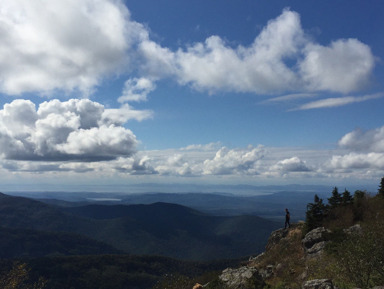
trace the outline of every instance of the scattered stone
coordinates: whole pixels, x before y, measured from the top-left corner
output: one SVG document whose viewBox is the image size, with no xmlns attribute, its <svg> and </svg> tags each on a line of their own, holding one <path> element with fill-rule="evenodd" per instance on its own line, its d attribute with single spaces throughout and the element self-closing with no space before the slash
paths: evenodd
<svg viewBox="0 0 384 289">
<path fill-rule="evenodd" d="M 302 286 L 302 289 L 335 289 L 335 288 L 331 280 L 329 279 L 314 279 L 316 280 L 312 280 L 304 282 Z"/>
</svg>

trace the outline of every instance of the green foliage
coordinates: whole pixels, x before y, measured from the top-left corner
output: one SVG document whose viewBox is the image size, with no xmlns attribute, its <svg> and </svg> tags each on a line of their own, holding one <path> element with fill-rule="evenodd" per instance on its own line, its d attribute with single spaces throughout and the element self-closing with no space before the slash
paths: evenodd
<svg viewBox="0 0 384 289">
<path fill-rule="evenodd" d="M 307 205 L 306 220 L 306 228 L 305 233 L 306 233 L 315 228 L 323 226 L 328 226 L 331 222 L 334 230 L 335 227 L 344 227 L 349 226 L 358 221 L 362 220 L 363 216 L 364 205 L 367 195 L 365 191 L 357 190 L 352 197 L 350 192 L 346 189 L 341 195 L 338 191 L 338 187 L 334 187 L 332 194 L 328 201 L 327 205 L 324 204 L 322 199 L 320 199 L 316 194 L 314 198 L 314 203 L 310 203 Z"/>
<path fill-rule="evenodd" d="M 362 191 L 356 191 L 354 197 L 354 202 L 347 207 L 343 206 L 337 207 L 332 210 L 333 216 L 338 218 L 330 218 L 324 221 L 325 226 L 331 229 L 332 233 L 328 236 L 330 241 L 326 247 L 326 254 L 310 263 L 308 265 L 309 277 L 315 279 L 320 279 L 327 278 L 332 279 L 339 288 L 350 288 L 354 287 L 365 288 L 370 288 L 384 284 L 384 200 L 379 196 L 373 197 L 369 197 Z M 353 224 L 353 218 L 356 218 L 356 214 L 358 214 L 360 229 L 357 227 L 353 230 L 345 230 Z"/>
<path fill-rule="evenodd" d="M 328 199 L 329 203 L 323 211 L 319 211 L 319 207 L 324 208 L 320 199 L 316 195 L 314 204 L 309 204 L 307 215 L 307 228 L 313 228 L 316 226 L 324 226 L 333 232 L 328 236 L 330 241 L 326 248 L 326 254 L 312 262 L 307 263 L 309 278 L 317 279 L 328 278 L 332 279 L 339 288 L 346 288 L 357 287 L 365 289 L 384 284 L 384 197 L 382 199 L 380 189 L 378 195 L 374 197 L 370 197 L 365 191 L 356 190 L 352 198 L 350 193 L 346 190 L 340 195 L 336 187 L 332 190 L 332 196 Z M 359 222 L 361 228 L 354 231 L 344 231 L 348 228 L 355 224 Z M 315 212 L 323 212 L 320 218 L 314 219 Z M 382 178 L 380 187 L 384 192 L 384 178 Z"/>
<path fill-rule="evenodd" d="M 363 232 L 354 234 L 352 234 L 342 241 L 338 245 L 333 252 L 336 258 L 335 259 L 338 266 L 336 267 L 339 275 L 349 279 L 356 286 L 360 288 L 370 288 L 376 285 L 384 284 L 384 269 L 383 265 L 384 259 L 384 246 L 383 241 L 384 239 L 383 224 L 377 225 L 372 227 L 369 226 L 364 228 Z"/>
<path fill-rule="evenodd" d="M 10 271 L 5 273 L 3 276 L 0 276 L 0 288 L 5 289 L 41 289 L 45 288 L 45 284 L 46 282 L 43 278 L 39 278 L 37 282 L 34 283 L 30 281 L 29 271 L 30 270 L 25 263 L 15 263 Z"/>
</svg>

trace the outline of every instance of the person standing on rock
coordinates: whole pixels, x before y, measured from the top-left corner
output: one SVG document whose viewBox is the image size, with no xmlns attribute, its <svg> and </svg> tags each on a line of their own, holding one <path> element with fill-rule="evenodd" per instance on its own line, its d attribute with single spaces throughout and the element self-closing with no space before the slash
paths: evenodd
<svg viewBox="0 0 384 289">
<path fill-rule="evenodd" d="M 285 230 L 287 227 L 287 225 L 289 229 L 290 227 L 290 214 L 287 208 L 284 210 L 286 211 L 285 220 Z"/>
</svg>

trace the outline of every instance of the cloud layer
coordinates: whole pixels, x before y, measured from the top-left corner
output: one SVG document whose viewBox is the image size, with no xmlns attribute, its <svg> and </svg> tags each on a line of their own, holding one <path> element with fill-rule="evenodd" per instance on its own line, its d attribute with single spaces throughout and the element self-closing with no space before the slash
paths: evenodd
<svg viewBox="0 0 384 289">
<path fill-rule="evenodd" d="M 18 95 L 26 92 L 51 93 L 56 90 L 72 91 L 77 89 L 86 95 L 91 93 L 101 82 L 104 78 L 114 76 L 122 72 L 141 75 L 129 77 L 119 102 L 144 100 L 149 92 L 154 89 L 153 81 L 169 77 L 182 85 L 190 85 L 196 89 L 210 92 L 223 91 L 246 92 L 261 94 L 304 91 L 329 91 L 344 93 L 358 90 L 365 86 L 369 81 L 375 62 L 370 47 L 356 39 L 338 39 L 326 46 L 316 43 L 306 34 L 301 26 L 299 13 L 285 9 L 279 17 L 268 22 L 264 28 L 250 45 L 233 47 L 219 36 L 210 36 L 204 41 L 180 48 L 174 51 L 151 40 L 147 29 L 142 25 L 132 20 L 128 8 L 119 0 L 75 0 L 57 1 L 41 0 L 39 4 L 26 0 L 18 0 L 12 1 L 0 0 L 0 88 L 0 92 L 12 95 Z"/>
</svg>

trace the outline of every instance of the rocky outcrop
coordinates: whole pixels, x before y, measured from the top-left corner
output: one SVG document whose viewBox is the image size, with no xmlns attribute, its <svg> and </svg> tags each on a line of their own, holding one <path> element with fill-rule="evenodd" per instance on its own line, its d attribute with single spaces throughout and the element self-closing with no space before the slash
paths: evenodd
<svg viewBox="0 0 384 289">
<path fill-rule="evenodd" d="M 252 287 L 253 288 L 258 288 L 262 289 L 265 284 L 261 275 L 260 275 L 258 270 L 254 267 L 245 266 L 235 269 L 229 268 L 225 269 L 219 277 L 219 278 L 225 285 L 229 289 L 244 289 Z"/>
<path fill-rule="evenodd" d="M 287 229 L 279 229 L 272 232 L 267 242 L 266 248 L 266 252 L 270 250 L 277 244 L 282 240 L 287 237 L 289 230 Z"/>
<path fill-rule="evenodd" d="M 330 279 L 314 279 L 316 280 L 312 280 L 304 282 L 302 286 L 302 289 L 333 289 L 337 288 L 335 287 Z"/>
<path fill-rule="evenodd" d="M 244 266 L 237 269 L 225 269 L 219 277 L 219 281 L 223 283 L 223 288 L 236 289 L 263 288 L 266 282 L 271 282 L 271 284 L 283 276 L 284 278 L 288 276 L 288 280 L 295 280 L 296 284 L 302 283 L 302 289 L 337 289 L 331 279 L 319 279 L 306 281 L 311 274 L 309 263 L 320 261 L 327 242 L 331 242 L 331 231 L 321 227 L 315 229 L 307 233 L 303 239 L 301 239 L 303 227 L 302 223 L 300 227 L 287 229 L 280 229 L 272 232 L 268 240 L 265 251 L 257 256 L 249 258 L 248 266 Z M 362 229 L 358 224 L 344 230 L 345 234 L 355 235 L 362 233 Z M 292 256 L 300 262 L 291 262 L 291 259 L 286 259 L 287 255 L 283 252 L 286 248 L 296 250 L 296 254 Z M 384 287 L 376 287 L 375 289 L 384 289 Z M 283 254 L 280 259 L 279 253 Z"/>
<path fill-rule="evenodd" d="M 303 240 L 302 239 L 302 243 L 309 257 L 317 256 L 317 255 L 321 254 L 325 247 L 327 240 L 327 235 L 331 232 L 323 227 L 319 227 L 315 229 L 306 234 Z"/>
</svg>

